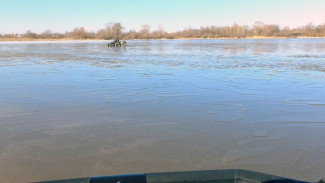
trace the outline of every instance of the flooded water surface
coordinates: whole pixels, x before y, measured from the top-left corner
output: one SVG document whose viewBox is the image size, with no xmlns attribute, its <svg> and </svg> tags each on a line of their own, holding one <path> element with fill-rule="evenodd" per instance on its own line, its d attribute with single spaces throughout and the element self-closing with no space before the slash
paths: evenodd
<svg viewBox="0 0 325 183">
<path fill-rule="evenodd" d="M 0 177 L 4 183 L 37 181 L 112 174 L 238 168 L 258 171 L 308 181 L 316 181 L 325 176 L 325 39 L 279 39 L 261 40 L 240 39 L 236 40 L 172 40 L 150 41 L 128 41 L 128 47 L 120 48 L 108 48 L 105 41 L 71 42 L 0 42 Z"/>
</svg>

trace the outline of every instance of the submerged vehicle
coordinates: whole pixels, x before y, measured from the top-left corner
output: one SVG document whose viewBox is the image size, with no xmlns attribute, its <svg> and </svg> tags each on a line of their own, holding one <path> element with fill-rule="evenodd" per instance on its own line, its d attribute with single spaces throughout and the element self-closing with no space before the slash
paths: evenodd
<svg viewBox="0 0 325 183">
<path fill-rule="evenodd" d="M 119 47 L 126 46 L 126 41 L 122 41 L 121 43 L 118 39 L 116 39 L 110 43 L 109 42 L 107 46 L 110 47 Z"/>
<path fill-rule="evenodd" d="M 195 171 L 175 172 L 153 173 L 132 174 L 120 175 L 116 175 L 96 177 L 91 177 L 74 179 L 58 180 L 53 181 L 39 182 L 40 183 L 287 183 L 307 183 L 307 182 L 266 174 L 253 171 L 244 170 L 240 169 L 231 169 L 227 170 L 211 170 Z M 324 183 L 324 180 L 320 180 L 319 183 Z"/>
</svg>

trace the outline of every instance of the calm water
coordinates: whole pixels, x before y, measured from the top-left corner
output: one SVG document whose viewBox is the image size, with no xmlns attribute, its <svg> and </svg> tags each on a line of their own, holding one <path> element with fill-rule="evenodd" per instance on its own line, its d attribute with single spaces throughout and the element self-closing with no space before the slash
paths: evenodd
<svg viewBox="0 0 325 183">
<path fill-rule="evenodd" d="M 105 41 L 83 42 L 4 42 L 0 43 L 0 176 L 3 182 L 22 182 L 113 174 L 211 169 L 241 168 L 310 181 L 316 181 L 325 176 L 325 39 L 298 39 L 248 40 L 173 40 L 151 41 L 128 41 L 129 47 L 123 48 L 108 48 Z"/>
</svg>

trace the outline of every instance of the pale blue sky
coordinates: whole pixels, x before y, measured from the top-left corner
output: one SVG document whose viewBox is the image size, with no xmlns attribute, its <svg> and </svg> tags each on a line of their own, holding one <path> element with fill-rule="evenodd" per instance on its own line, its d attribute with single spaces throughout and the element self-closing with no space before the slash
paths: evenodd
<svg viewBox="0 0 325 183">
<path fill-rule="evenodd" d="M 143 24 L 147 24 L 151 26 L 152 30 L 157 29 L 159 24 L 163 25 L 166 31 L 172 31 L 181 30 L 187 27 L 197 27 L 211 25 L 221 26 L 234 24 L 234 23 L 251 25 L 256 21 L 284 26 L 296 27 L 311 22 L 315 24 L 321 24 L 325 23 L 325 0 L 113 0 L 9 0 L 0 0 L 0 33 L 8 33 L 15 32 L 22 33 L 29 29 L 35 32 L 42 32 L 48 28 L 55 32 L 71 31 L 73 28 L 82 26 L 92 30 L 96 30 L 104 27 L 107 22 L 120 22 L 124 26 L 126 30 L 132 29 L 139 30 Z"/>
</svg>

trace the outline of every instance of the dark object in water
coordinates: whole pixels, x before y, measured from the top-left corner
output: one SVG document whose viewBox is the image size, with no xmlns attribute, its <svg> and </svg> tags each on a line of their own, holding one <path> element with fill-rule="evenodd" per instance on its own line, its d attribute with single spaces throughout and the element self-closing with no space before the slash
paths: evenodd
<svg viewBox="0 0 325 183">
<path fill-rule="evenodd" d="M 109 42 L 107 46 L 110 47 L 117 47 L 126 46 L 126 42 L 124 41 L 121 42 L 117 39 L 116 39 L 110 43 Z"/>
<path fill-rule="evenodd" d="M 290 179 L 272 175 L 252 171 L 237 169 L 231 169 L 227 170 L 213 170 L 197 171 L 175 172 L 154 173 L 132 174 L 120 175 L 116 175 L 96 177 L 74 179 L 64 180 L 51 181 L 41 182 L 44 183 L 308 183 L 308 182 Z M 318 182 L 321 183 L 321 181 Z"/>
</svg>

